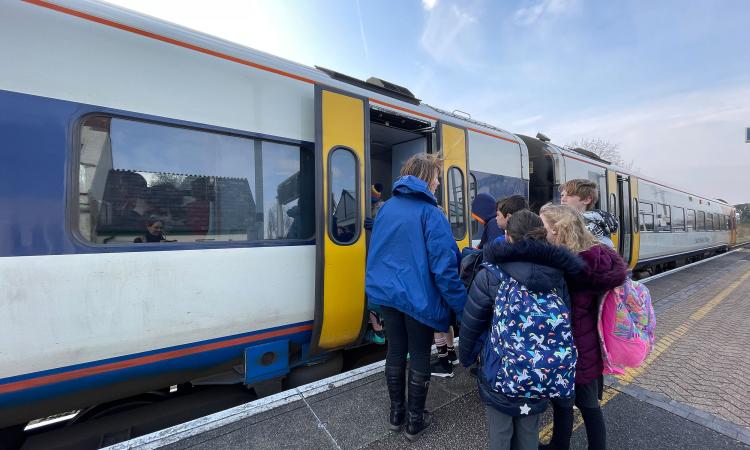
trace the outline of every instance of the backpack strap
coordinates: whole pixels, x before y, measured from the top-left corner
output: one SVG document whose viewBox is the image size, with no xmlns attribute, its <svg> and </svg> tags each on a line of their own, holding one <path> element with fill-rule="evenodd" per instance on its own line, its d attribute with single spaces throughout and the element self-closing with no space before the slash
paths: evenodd
<svg viewBox="0 0 750 450">
<path fill-rule="evenodd" d="M 502 273 L 498 266 L 493 264 L 490 264 L 484 261 L 481 265 L 482 268 L 486 269 L 491 273 L 498 279 L 502 279 L 503 277 Z"/>
</svg>

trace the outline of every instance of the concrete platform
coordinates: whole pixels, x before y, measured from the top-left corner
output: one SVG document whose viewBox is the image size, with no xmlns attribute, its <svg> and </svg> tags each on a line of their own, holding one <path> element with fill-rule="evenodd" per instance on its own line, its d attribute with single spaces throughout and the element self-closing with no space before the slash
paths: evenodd
<svg viewBox="0 0 750 450">
<path fill-rule="evenodd" d="M 750 250 L 740 250 L 648 281 L 657 314 L 657 347 L 643 366 L 621 377 L 608 379 L 603 404 L 610 449 L 629 449 L 635 446 L 652 449 L 750 449 L 750 351 L 750 330 L 746 317 L 750 309 Z M 386 427 L 388 397 L 381 362 L 194 421 L 110 447 L 114 449 L 138 448 L 193 449 L 260 448 L 282 449 L 287 448 L 377 449 L 384 448 L 487 448 L 484 406 L 477 395 L 476 383 L 464 369 L 458 369 L 453 379 L 432 379 L 427 407 L 435 412 L 435 424 L 417 443 L 410 444 L 401 434 L 389 432 Z M 585 432 L 578 417 L 571 448 L 586 449 Z M 540 439 L 548 439 L 551 431 L 551 414 L 548 410 L 541 418 Z"/>
</svg>

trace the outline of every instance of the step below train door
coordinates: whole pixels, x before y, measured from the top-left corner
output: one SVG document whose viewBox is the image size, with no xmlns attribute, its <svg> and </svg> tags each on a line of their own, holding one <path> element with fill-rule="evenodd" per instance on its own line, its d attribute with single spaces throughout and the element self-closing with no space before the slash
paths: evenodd
<svg viewBox="0 0 750 450">
<path fill-rule="evenodd" d="M 438 135 L 438 147 L 443 158 L 443 170 L 441 184 L 438 188 L 442 194 L 442 206 L 447 215 L 453 236 L 459 248 L 462 249 L 471 245 L 468 231 L 469 220 L 467 202 L 468 194 L 467 185 L 468 151 L 467 144 L 466 129 L 439 121 L 437 125 Z"/>
<path fill-rule="evenodd" d="M 368 99 L 317 86 L 316 91 L 316 201 L 318 206 L 316 221 L 316 298 L 313 334 L 311 344 L 311 353 L 315 354 L 344 347 L 357 341 L 364 325 L 365 303 L 365 273 L 366 247 L 364 227 L 366 189 L 366 167 L 365 162 L 369 160 L 368 141 L 369 106 Z"/>
</svg>

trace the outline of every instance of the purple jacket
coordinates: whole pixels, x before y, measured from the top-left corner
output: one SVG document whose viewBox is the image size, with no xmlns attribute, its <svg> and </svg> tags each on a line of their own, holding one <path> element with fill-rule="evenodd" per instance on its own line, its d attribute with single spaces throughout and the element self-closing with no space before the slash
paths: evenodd
<svg viewBox="0 0 750 450">
<path fill-rule="evenodd" d="M 627 276 L 627 266 L 619 254 L 604 245 L 596 245 L 590 249 L 579 253 L 585 264 L 584 270 L 577 275 L 571 276 L 567 279 L 572 308 L 572 321 L 574 342 L 578 351 L 575 380 L 577 384 L 587 384 L 593 381 L 602 374 L 603 368 L 597 325 L 598 307 L 600 298 L 606 291 L 623 284 Z"/>
</svg>

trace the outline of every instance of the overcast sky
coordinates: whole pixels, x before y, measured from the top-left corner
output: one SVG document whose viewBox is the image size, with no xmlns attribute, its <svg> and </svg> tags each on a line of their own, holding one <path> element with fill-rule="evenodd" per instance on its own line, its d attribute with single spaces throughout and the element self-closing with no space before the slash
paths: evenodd
<svg viewBox="0 0 750 450">
<path fill-rule="evenodd" d="M 308 65 L 324 66 L 363 79 L 373 75 L 406 86 L 425 102 L 448 110 L 459 109 L 509 131 L 533 135 L 541 130 L 559 144 L 596 137 L 618 144 L 624 159 L 634 161 L 642 173 L 705 195 L 723 198 L 732 203 L 750 202 L 750 144 L 745 144 L 745 127 L 750 127 L 750 0 L 626 0 L 614 2 L 593 0 L 463 0 L 359 0 L 274 1 L 109 0 L 114 3 Z"/>
</svg>

